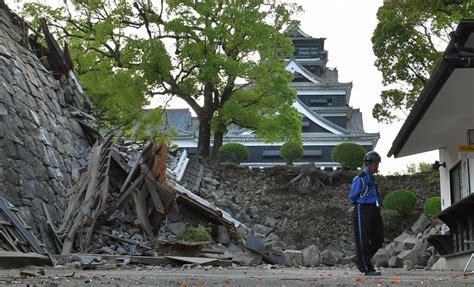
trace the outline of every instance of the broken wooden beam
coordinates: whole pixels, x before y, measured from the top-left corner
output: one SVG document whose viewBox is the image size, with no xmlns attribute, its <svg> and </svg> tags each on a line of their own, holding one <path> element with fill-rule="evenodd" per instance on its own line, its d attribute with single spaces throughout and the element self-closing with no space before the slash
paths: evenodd
<svg viewBox="0 0 474 287">
<path fill-rule="evenodd" d="M 47 256 L 36 253 L 31 252 L 27 253 L 18 252 L 4 251 L 0 251 L 0 268 L 19 268 L 25 266 L 31 265 L 40 266 L 51 265 L 51 259 Z"/>
<path fill-rule="evenodd" d="M 3 198 L 0 198 L 0 210 L 3 215 L 12 225 L 14 229 L 18 235 L 18 239 L 26 242 L 31 250 L 31 251 L 35 252 L 39 254 L 48 254 L 47 250 L 43 246 L 34 236 L 34 235 L 29 232 L 25 227 L 24 223 L 21 219 L 15 212 L 11 210 L 12 208 L 11 204 Z"/>
</svg>

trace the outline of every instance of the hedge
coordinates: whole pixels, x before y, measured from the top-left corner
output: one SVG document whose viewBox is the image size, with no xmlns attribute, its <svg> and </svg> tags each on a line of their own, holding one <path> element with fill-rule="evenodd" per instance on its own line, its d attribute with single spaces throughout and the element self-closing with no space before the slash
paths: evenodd
<svg viewBox="0 0 474 287">
<path fill-rule="evenodd" d="M 302 145 L 300 143 L 296 142 L 288 142 L 284 144 L 283 144 L 280 149 L 280 155 L 287 163 L 291 165 L 293 161 L 299 159 L 303 157 L 304 150 Z"/>
<path fill-rule="evenodd" d="M 363 161 L 366 151 L 361 145 L 354 143 L 346 142 L 348 143 L 342 143 L 334 147 L 332 151 L 332 160 L 341 164 L 345 168 L 351 170 L 356 170 L 358 168 L 363 166 Z"/>
<path fill-rule="evenodd" d="M 404 189 L 398 189 L 387 194 L 384 199 L 384 208 L 389 209 L 395 210 L 399 212 L 401 216 L 405 216 L 410 214 L 414 211 L 416 203 L 416 195 L 414 192 Z"/>
<path fill-rule="evenodd" d="M 441 212 L 441 197 L 437 196 L 436 197 L 432 197 L 427 200 L 424 205 L 424 214 L 431 217 L 436 215 Z"/>
<path fill-rule="evenodd" d="M 229 143 L 222 145 L 219 149 L 219 158 L 221 162 L 228 162 L 236 164 L 240 164 L 242 161 L 247 160 L 250 156 L 250 152 L 248 148 L 241 144 L 237 143 Z"/>
</svg>

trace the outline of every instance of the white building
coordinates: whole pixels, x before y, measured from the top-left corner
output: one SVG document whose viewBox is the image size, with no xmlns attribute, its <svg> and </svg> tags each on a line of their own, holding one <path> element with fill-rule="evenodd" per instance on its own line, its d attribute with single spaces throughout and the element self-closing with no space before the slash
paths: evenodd
<svg viewBox="0 0 474 287">
<path fill-rule="evenodd" d="M 439 150 L 440 166 L 440 186 L 442 202 L 442 211 L 438 216 L 450 229 L 445 235 L 431 237 L 429 240 L 446 259 L 447 268 L 461 270 L 465 267 L 466 261 L 474 251 L 474 243 L 468 243 L 474 240 L 474 91 L 474 20 L 462 20 L 456 30 L 451 36 L 451 40 L 441 60 L 431 75 L 404 124 L 396 137 L 390 150 L 388 156 L 402 157 L 432 150 Z"/>
</svg>

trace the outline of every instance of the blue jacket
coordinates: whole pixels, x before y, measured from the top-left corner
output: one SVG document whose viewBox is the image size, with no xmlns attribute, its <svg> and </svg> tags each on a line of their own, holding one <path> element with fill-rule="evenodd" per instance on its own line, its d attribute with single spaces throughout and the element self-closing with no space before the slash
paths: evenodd
<svg viewBox="0 0 474 287">
<path fill-rule="evenodd" d="M 380 206 L 382 202 L 380 196 L 377 185 L 375 182 L 374 176 L 370 173 L 367 167 L 365 167 L 364 170 L 359 173 L 353 180 L 351 190 L 349 194 L 349 198 L 352 203 L 367 204 L 375 204 L 378 206 Z"/>
</svg>

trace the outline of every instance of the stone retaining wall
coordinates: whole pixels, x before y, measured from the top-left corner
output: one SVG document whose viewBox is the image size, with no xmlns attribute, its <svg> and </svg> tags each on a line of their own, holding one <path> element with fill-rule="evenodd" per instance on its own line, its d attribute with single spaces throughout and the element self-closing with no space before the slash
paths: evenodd
<svg viewBox="0 0 474 287">
<path fill-rule="evenodd" d="M 57 223 L 61 220 L 64 211 L 66 190 L 73 182 L 72 174 L 77 174 L 80 159 L 84 164 L 87 157 L 88 144 L 81 128 L 68 111 L 65 99 L 72 96 L 84 98 L 80 88 L 74 84 L 62 86 L 45 68 L 31 49 L 22 29 L 12 21 L 12 15 L 0 1 L 0 196 L 7 198 L 10 202 L 19 208 L 24 219 L 43 240 L 51 251 L 51 244 L 45 238 L 48 231 L 42 204 L 46 203 L 53 220 Z"/>
</svg>

